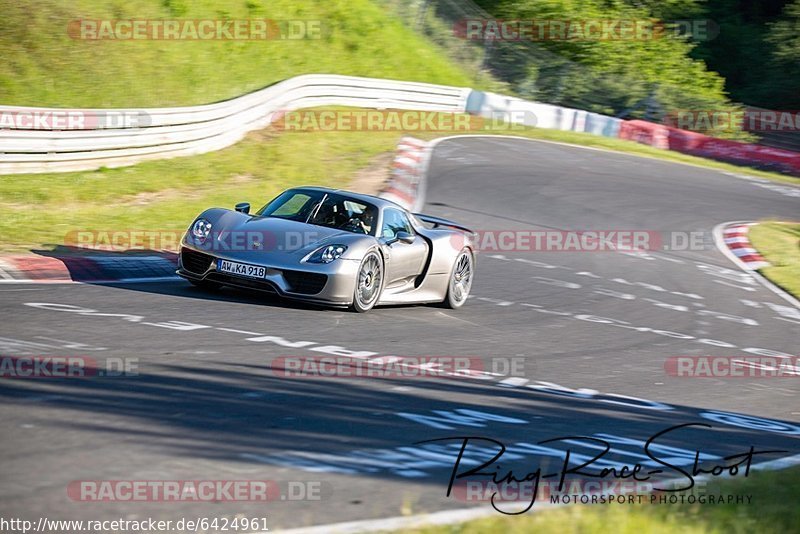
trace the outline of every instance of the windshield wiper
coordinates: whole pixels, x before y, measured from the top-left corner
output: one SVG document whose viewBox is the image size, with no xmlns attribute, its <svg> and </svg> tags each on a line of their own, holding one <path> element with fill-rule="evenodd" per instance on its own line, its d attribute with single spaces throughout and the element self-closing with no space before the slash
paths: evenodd
<svg viewBox="0 0 800 534">
<path fill-rule="evenodd" d="M 316 216 L 322 205 L 328 197 L 328 193 L 325 193 L 322 199 L 321 200 L 317 205 L 314 210 L 311 211 L 308 216 L 305 222 L 307 224 L 308 224 L 310 220 Z"/>
</svg>

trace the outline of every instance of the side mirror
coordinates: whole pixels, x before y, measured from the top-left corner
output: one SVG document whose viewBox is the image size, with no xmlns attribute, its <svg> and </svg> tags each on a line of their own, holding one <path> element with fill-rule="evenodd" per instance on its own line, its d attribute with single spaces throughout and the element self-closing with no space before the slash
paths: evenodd
<svg viewBox="0 0 800 534">
<path fill-rule="evenodd" d="M 411 244 L 415 241 L 416 237 L 412 234 L 405 232 L 401 231 L 396 233 L 396 240 L 407 244 Z"/>
<path fill-rule="evenodd" d="M 242 202 L 235 205 L 235 211 L 245 214 L 249 214 L 250 210 L 250 204 L 246 202 Z"/>
</svg>

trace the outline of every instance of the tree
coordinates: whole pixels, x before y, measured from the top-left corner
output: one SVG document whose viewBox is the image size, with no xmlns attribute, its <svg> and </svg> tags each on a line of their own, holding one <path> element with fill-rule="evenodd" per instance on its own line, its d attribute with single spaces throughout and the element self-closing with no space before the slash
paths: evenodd
<svg viewBox="0 0 800 534">
<path fill-rule="evenodd" d="M 665 21 L 683 20 L 693 18 L 702 17 L 705 11 L 705 0 L 625 0 L 625 2 L 633 7 L 640 8 L 650 13 L 655 18 Z"/>
<path fill-rule="evenodd" d="M 607 39 L 603 40 L 546 38 L 533 43 L 498 43 L 494 46 L 491 65 L 494 72 L 508 82 L 523 96 L 553 103 L 613 114 L 636 107 L 636 103 L 650 97 L 658 98 L 661 108 L 668 112 L 680 109 L 713 109 L 727 107 L 729 103 L 724 92 L 724 79 L 708 69 L 703 61 L 691 57 L 695 44 L 687 37 L 668 32 L 660 38 L 646 39 Z M 655 20 L 654 13 L 674 15 L 684 10 L 697 14 L 701 5 L 701 0 L 515 0 L 492 2 L 494 16 L 505 20 L 574 21 Z"/>
<path fill-rule="evenodd" d="M 800 109 L 800 0 L 796 0 L 785 8 L 783 19 L 769 25 L 770 30 L 766 39 L 774 48 L 772 52 L 770 68 L 769 98 L 784 109 Z"/>
</svg>

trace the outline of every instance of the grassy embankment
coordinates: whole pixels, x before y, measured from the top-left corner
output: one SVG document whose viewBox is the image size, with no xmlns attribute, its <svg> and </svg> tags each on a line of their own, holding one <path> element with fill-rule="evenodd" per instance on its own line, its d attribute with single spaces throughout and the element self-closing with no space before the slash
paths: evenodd
<svg viewBox="0 0 800 534">
<path fill-rule="evenodd" d="M 779 534 L 798 531 L 800 523 L 800 506 L 796 505 L 800 497 L 800 467 L 780 471 L 751 473 L 750 478 L 712 479 L 702 492 L 707 495 L 732 495 L 753 496 L 751 501 L 744 500 L 744 504 L 657 504 L 629 504 L 579 505 L 548 509 L 520 516 L 495 516 L 454 525 L 424 528 L 411 531 L 415 534 L 488 534 L 558 532 L 564 534 L 682 534 Z"/>
<path fill-rule="evenodd" d="M 800 299 L 800 223 L 765 222 L 751 227 L 749 234 L 750 241 L 762 256 L 772 265 L 760 270 L 762 274 L 776 284 L 796 297 Z"/>
</svg>

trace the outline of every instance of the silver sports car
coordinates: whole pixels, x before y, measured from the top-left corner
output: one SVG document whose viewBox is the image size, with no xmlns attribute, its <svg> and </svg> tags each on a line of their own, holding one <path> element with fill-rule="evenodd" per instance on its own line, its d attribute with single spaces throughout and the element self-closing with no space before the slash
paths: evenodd
<svg viewBox="0 0 800 534">
<path fill-rule="evenodd" d="M 377 304 L 441 303 L 451 308 L 459 308 L 467 300 L 473 279 L 475 262 L 474 235 L 470 230 L 448 220 L 409 212 L 393 202 L 373 196 L 319 187 L 300 187 L 285 191 L 252 215 L 248 203 L 236 204 L 235 211 L 219 208 L 206 210 L 192 223 L 182 240 L 178 274 L 198 286 L 213 289 L 225 285 L 276 293 L 283 296 L 326 305 L 348 307 L 364 313 Z"/>
</svg>

